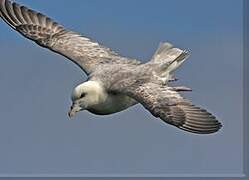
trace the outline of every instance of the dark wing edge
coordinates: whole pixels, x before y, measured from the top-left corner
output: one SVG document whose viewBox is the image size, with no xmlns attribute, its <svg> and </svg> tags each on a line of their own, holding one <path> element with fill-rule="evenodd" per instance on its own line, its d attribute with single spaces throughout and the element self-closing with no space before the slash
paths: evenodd
<svg viewBox="0 0 249 180">
<path fill-rule="evenodd" d="M 41 46 L 49 49 L 64 56 L 72 61 L 88 74 L 89 74 L 100 64 L 113 62 L 114 63 L 120 59 L 119 55 L 110 49 L 100 45 L 96 42 L 91 41 L 90 39 L 82 36 L 78 33 L 71 31 L 67 30 L 61 25 L 57 23 L 48 17 L 38 12 L 32 10 L 24 6 L 18 4 L 9 0 L 0 0 L 0 17 L 10 26 L 15 30 L 27 38 L 35 42 Z M 122 61 L 118 63 L 138 63 L 137 61 L 133 61 L 122 57 Z"/>
<path fill-rule="evenodd" d="M 136 88 L 127 88 L 127 94 L 135 99 L 139 102 L 156 117 L 159 118 L 165 122 L 185 131 L 198 134 L 211 134 L 217 132 L 222 127 L 221 123 L 217 120 L 215 116 L 208 112 L 204 109 L 191 104 L 190 102 L 185 99 L 177 92 L 172 89 L 174 88 L 157 85 L 159 84 L 148 83 L 143 85 Z"/>
</svg>

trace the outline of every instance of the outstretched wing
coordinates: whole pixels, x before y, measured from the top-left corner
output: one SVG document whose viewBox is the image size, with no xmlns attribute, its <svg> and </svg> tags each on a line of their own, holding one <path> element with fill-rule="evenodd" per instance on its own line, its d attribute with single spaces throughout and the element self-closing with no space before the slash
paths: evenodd
<svg viewBox="0 0 249 180">
<path fill-rule="evenodd" d="M 165 122 L 175 126 L 183 130 L 199 134 L 208 134 L 217 132 L 222 126 L 221 124 L 212 114 L 201 108 L 193 105 L 188 101 L 182 97 L 174 88 L 170 87 L 161 86 L 157 84 L 150 83 L 134 88 L 126 88 L 126 93 L 135 99 L 139 102 L 156 117 L 158 117 Z"/>
<path fill-rule="evenodd" d="M 121 58 L 119 55 L 108 48 L 104 47 L 77 33 L 66 29 L 61 25 L 55 22 L 51 19 L 40 13 L 34 11 L 9 0 L 0 0 L 0 16 L 7 24 L 27 38 L 35 42 L 41 46 L 49 49 L 62 55 L 66 57 L 72 61 L 79 66 L 89 75 L 98 65 L 105 63 L 140 63 L 135 60 L 130 60 L 126 58 Z"/>
</svg>

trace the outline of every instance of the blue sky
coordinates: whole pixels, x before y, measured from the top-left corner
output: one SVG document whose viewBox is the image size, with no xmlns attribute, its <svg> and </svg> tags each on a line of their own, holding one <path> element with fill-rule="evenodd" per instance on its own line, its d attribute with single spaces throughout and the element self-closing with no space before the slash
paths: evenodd
<svg viewBox="0 0 249 180">
<path fill-rule="evenodd" d="M 84 81 L 86 77 L 80 69 L 64 58 L 41 48 L 17 34 L 0 21 L 1 60 L 0 65 L 1 98 L 0 109 L 1 116 L 0 125 L 0 174 L 86 174 L 163 174 L 228 173 L 236 174 L 242 172 L 242 36 L 242 1 L 230 0 L 211 0 L 207 1 L 189 0 L 151 0 L 123 1 L 107 0 L 103 1 L 95 0 L 77 0 L 71 1 L 63 0 L 43 1 L 19 0 L 17 2 L 24 4 L 48 15 L 67 27 L 94 39 L 124 55 L 142 60 L 144 62 L 148 61 L 161 41 L 169 41 L 178 47 L 188 49 L 191 53 L 189 60 L 177 71 L 178 83 L 192 87 L 194 91 L 185 95 L 196 104 L 208 109 L 216 115 L 224 125 L 223 129 L 218 133 L 210 136 L 199 136 L 183 132 L 162 122 L 151 115 L 139 105 L 117 114 L 103 117 L 93 115 L 87 112 L 79 113 L 73 122 L 68 120 L 67 113 L 68 109 L 71 104 L 70 97 L 73 87 Z"/>
</svg>

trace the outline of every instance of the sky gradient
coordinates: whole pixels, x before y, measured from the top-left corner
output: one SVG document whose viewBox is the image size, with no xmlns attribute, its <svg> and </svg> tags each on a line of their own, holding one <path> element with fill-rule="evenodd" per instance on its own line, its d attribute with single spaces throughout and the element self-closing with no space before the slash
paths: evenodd
<svg viewBox="0 0 249 180">
<path fill-rule="evenodd" d="M 156 119 L 140 105 L 131 108 L 123 112 L 109 116 L 100 117 L 86 112 L 79 113 L 73 121 L 69 121 L 67 113 L 71 104 L 70 96 L 74 87 L 87 78 L 79 68 L 64 58 L 38 46 L 22 37 L 0 21 L 0 79 L 1 85 L 0 102 L 0 175 L 35 174 L 119 174 L 123 175 L 136 174 L 218 174 L 237 174 L 242 173 L 242 70 L 242 0 L 211 0 L 207 1 L 191 0 L 160 0 L 136 1 L 130 0 L 122 1 L 108 0 L 104 1 L 94 0 L 55 0 L 51 1 L 47 0 L 34 1 L 30 0 L 18 0 L 18 2 L 46 14 L 67 27 L 83 34 L 126 56 L 136 58 L 144 62 L 148 61 L 161 41 L 169 41 L 178 47 L 190 50 L 191 56 L 176 73 L 180 80 L 177 84 L 189 86 L 194 91 L 184 95 L 189 98 L 196 104 L 208 109 L 217 116 L 224 126 L 221 131 L 214 135 L 204 136 L 195 135 L 181 131 Z"/>
</svg>

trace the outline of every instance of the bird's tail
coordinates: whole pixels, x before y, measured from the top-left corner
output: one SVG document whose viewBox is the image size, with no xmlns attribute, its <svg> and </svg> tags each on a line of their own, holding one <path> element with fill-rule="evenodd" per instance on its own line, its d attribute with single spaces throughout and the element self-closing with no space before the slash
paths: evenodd
<svg viewBox="0 0 249 180">
<path fill-rule="evenodd" d="M 167 42 L 163 43 L 160 43 L 160 44 L 157 50 L 149 63 L 156 64 L 158 65 L 161 76 L 170 77 L 172 77 L 172 73 L 189 57 L 189 55 L 188 51 L 179 49 L 180 48 L 176 48 L 171 44 Z"/>
</svg>

